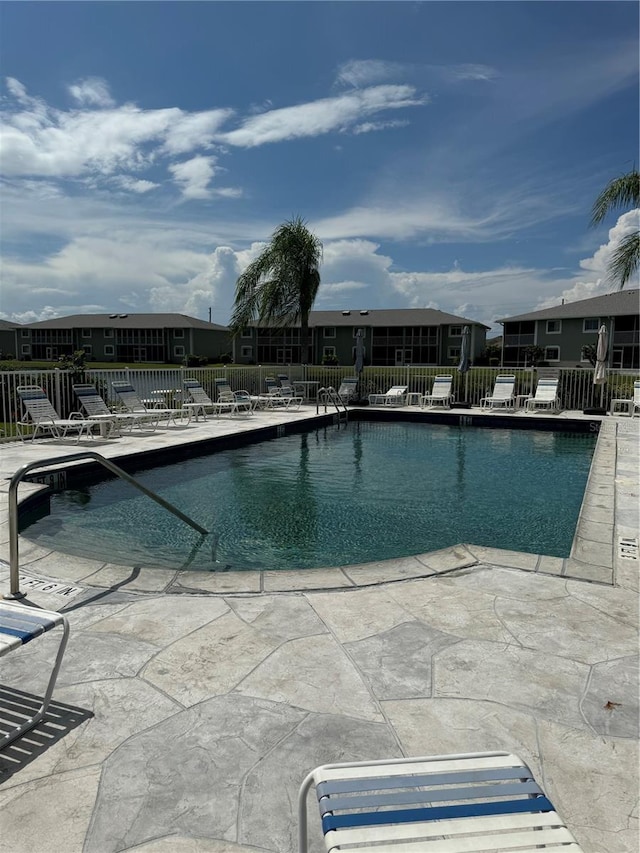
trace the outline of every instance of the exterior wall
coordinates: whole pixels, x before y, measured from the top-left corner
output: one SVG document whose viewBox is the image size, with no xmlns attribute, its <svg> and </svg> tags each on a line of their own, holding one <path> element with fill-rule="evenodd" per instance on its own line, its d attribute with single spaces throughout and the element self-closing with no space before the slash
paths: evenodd
<svg viewBox="0 0 640 853">
<path fill-rule="evenodd" d="M 597 344 L 599 327 L 604 323 L 609 333 L 609 364 L 611 368 L 637 369 L 640 364 L 640 317 L 629 315 L 617 317 L 600 317 L 592 315 L 582 318 L 566 318 L 504 323 L 504 333 L 503 366 L 525 366 L 525 347 L 532 345 L 538 346 L 545 350 L 544 360 L 552 367 L 589 367 L 589 361 L 583 358 L 583 347 Z M 551 330 L 558 324 L 558 331 Z M 557 346 L 559 353 L 552 352 Z"/>
<path fill-rule="evenodd" d="M 17 330 L 2 329 L 0 332 L 0 352 L 3 356 L 10 355 L 16 357 L 19 350 L 19 344 L 17 344 Z"/>
</svg>

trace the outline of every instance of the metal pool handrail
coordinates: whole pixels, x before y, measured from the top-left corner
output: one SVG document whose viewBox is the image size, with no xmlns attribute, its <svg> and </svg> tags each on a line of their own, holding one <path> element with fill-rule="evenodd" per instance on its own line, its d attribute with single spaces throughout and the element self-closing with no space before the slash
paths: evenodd
<svg viewBox="0 0 640 853">
<path fill-rule="evenodd" d="M 64 463 L 74 462 L 84 459 L 93 459 L 115 474 L 141 491 L 180 519 L 203 535 L 210 533 L 170 503 L 145 486 L 118 466 L 95 451 L 84 451 L 74 454 L 41 460 L 25 464 L 15 472 L 11 479 L 8 494 L 9 527 L 10 575 L 10 593 L 1 597 L 8 599 L 19 599 L 25 597 L 25 593 L 19 591 L 18 527 L 17 521 L 18 515 L 17 491 L 19 483 L 28 472 L 34 469 Z"/>
<path fill-rule="evenodd" d="M 320 406 L 324 404 L 325 412 L 327 411 L 327 405 L 334 404 L 339 418 L 343 413 L 346 419 L 348 416 L 348 410 L 344 402 L 337 393 L 333 386 L 326 386 L 318 389 L 316 401 L 316 414 L 319 413 Z"/>
</svg>

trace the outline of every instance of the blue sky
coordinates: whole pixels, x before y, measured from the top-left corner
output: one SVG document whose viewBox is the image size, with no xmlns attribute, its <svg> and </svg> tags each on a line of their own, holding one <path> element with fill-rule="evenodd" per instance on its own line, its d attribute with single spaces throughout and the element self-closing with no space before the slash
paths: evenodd
<svg viewBox="0 0 640 853">
<path fill-rule="evenodd" d="M 236 279 L 281 221 L 301 215 L 325 245 L 316 309 L 432 307 L 494 325 L 494 319 L 615 290 L 605 274 L 607 260 L 622 236 L 638 224 L 638 212 L 611 216 L 602 228 L 589 228 L 590 206 L 608 181 L 638 165 L 638 4 L 631 2 L 234 2 L 5 2 L 1 9 L 0 170 L 2 175 L 0 317 L 22 323 L 75 313 L 181 312 L 226 324 L 231 314 Z"/>
</svg>

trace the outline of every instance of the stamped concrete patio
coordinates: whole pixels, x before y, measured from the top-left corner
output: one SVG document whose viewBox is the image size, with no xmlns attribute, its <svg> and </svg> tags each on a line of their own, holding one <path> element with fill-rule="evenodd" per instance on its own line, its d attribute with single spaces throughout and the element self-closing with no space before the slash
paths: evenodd
<svg viewBox="0 0 640 853">
<path fill-rule="evenodd" d="M 148 853 L 287 853 L 296 849 L 295 797 L 301 780 L 312 767 L 327 761 L 496 749 L 514 750 L 526 760 L 587 853 L 634 853 L 638 848 L 638 421 L 604 418 L 572 553 L 566 560 L 461 544 L 442 552 L 359 567 L 283 573 L 174 573 L 92 563 L 41 550 L 20 538 L 21 571 L 29 602 L 68 613 L 71 636 L 48 721 L 0 753 L 0 852 L 5 853 L 113 853 L 133 850 Z M 49 635 L 3 659 L 0 705 L 28 706 L 43 689 L 55 639 Z M 78 450 L 78 446 L 46 443 L 2 446 L 1 476 L 8 477 L 24 462 Z M 224 421 L 158 434 L 153 444 L 192 441 L 204 431 L 250 429 L 245 423 Z M 0 584 L 8 590 L 7 522 L 0 529 Z M 122 440 L 95 449 L 113 457 L 123 454 Z M 138 452 L 150 438 L 126 439 L 127 452 Z M 297 416 L 274 413 L 257 416 L 262 420 L 312 416 L 310 411 Z M 39 487 L 25 483 L 20 495 Z M 6 479 L 0 501 L 6 507 Z M 62 582 L 47 591 L 45 581 Z M 310 825 L 319 825 L 312 807 Z"/>
</svg>

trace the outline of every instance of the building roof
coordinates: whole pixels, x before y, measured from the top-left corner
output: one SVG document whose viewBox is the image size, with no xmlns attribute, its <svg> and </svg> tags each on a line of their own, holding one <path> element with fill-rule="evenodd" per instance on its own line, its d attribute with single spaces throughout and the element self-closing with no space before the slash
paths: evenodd
<svg viewBox="0 0 640 853">
<path fill-rule="evenodd" d="M 21 328 L 20 324 L 10 321 L 0 319 L 0 331 L 13 331 L 18 328 Z"/>
<path fill-rule="evenodd" d="M 138 329 L 145 328 L 162 329 L 166 328 L 197 329 L 212 331 L 228 331 L 227 327 L 211 323 L 179 313 L 168 313 L 164 314 L 152 313 L 145 314 L 125 313 L 116 314 L 86 314 L 74 315 L 26 324 L 20 328 L 39 329 L 100 328 L 127 329 Z"/>
<path fill-rule="evenodd" d="M 352 309 L 325 311 L 310 311 L 309 326 L 314 327 L 330 326 L 341 327 L 390 327 L 456 325 L 466 324 L 489 328 L 482 323 L 433 309 L 414 308 L 410 309 L 384 309 L 380 310 Z M 260 325 L 258 322 L 251 325 Z"/>
<path fill-rule="evenodd" d="M 529 321 L 541 319 L 577 319 L 593 317 L 600 317 L 637 315 L 640 311 L 640 289 L 616 291 L 605 295 L 563 304 L 525 314 L 503 318 L 496 321 L 501 323 L 525 320 Z"/>
</svg>

